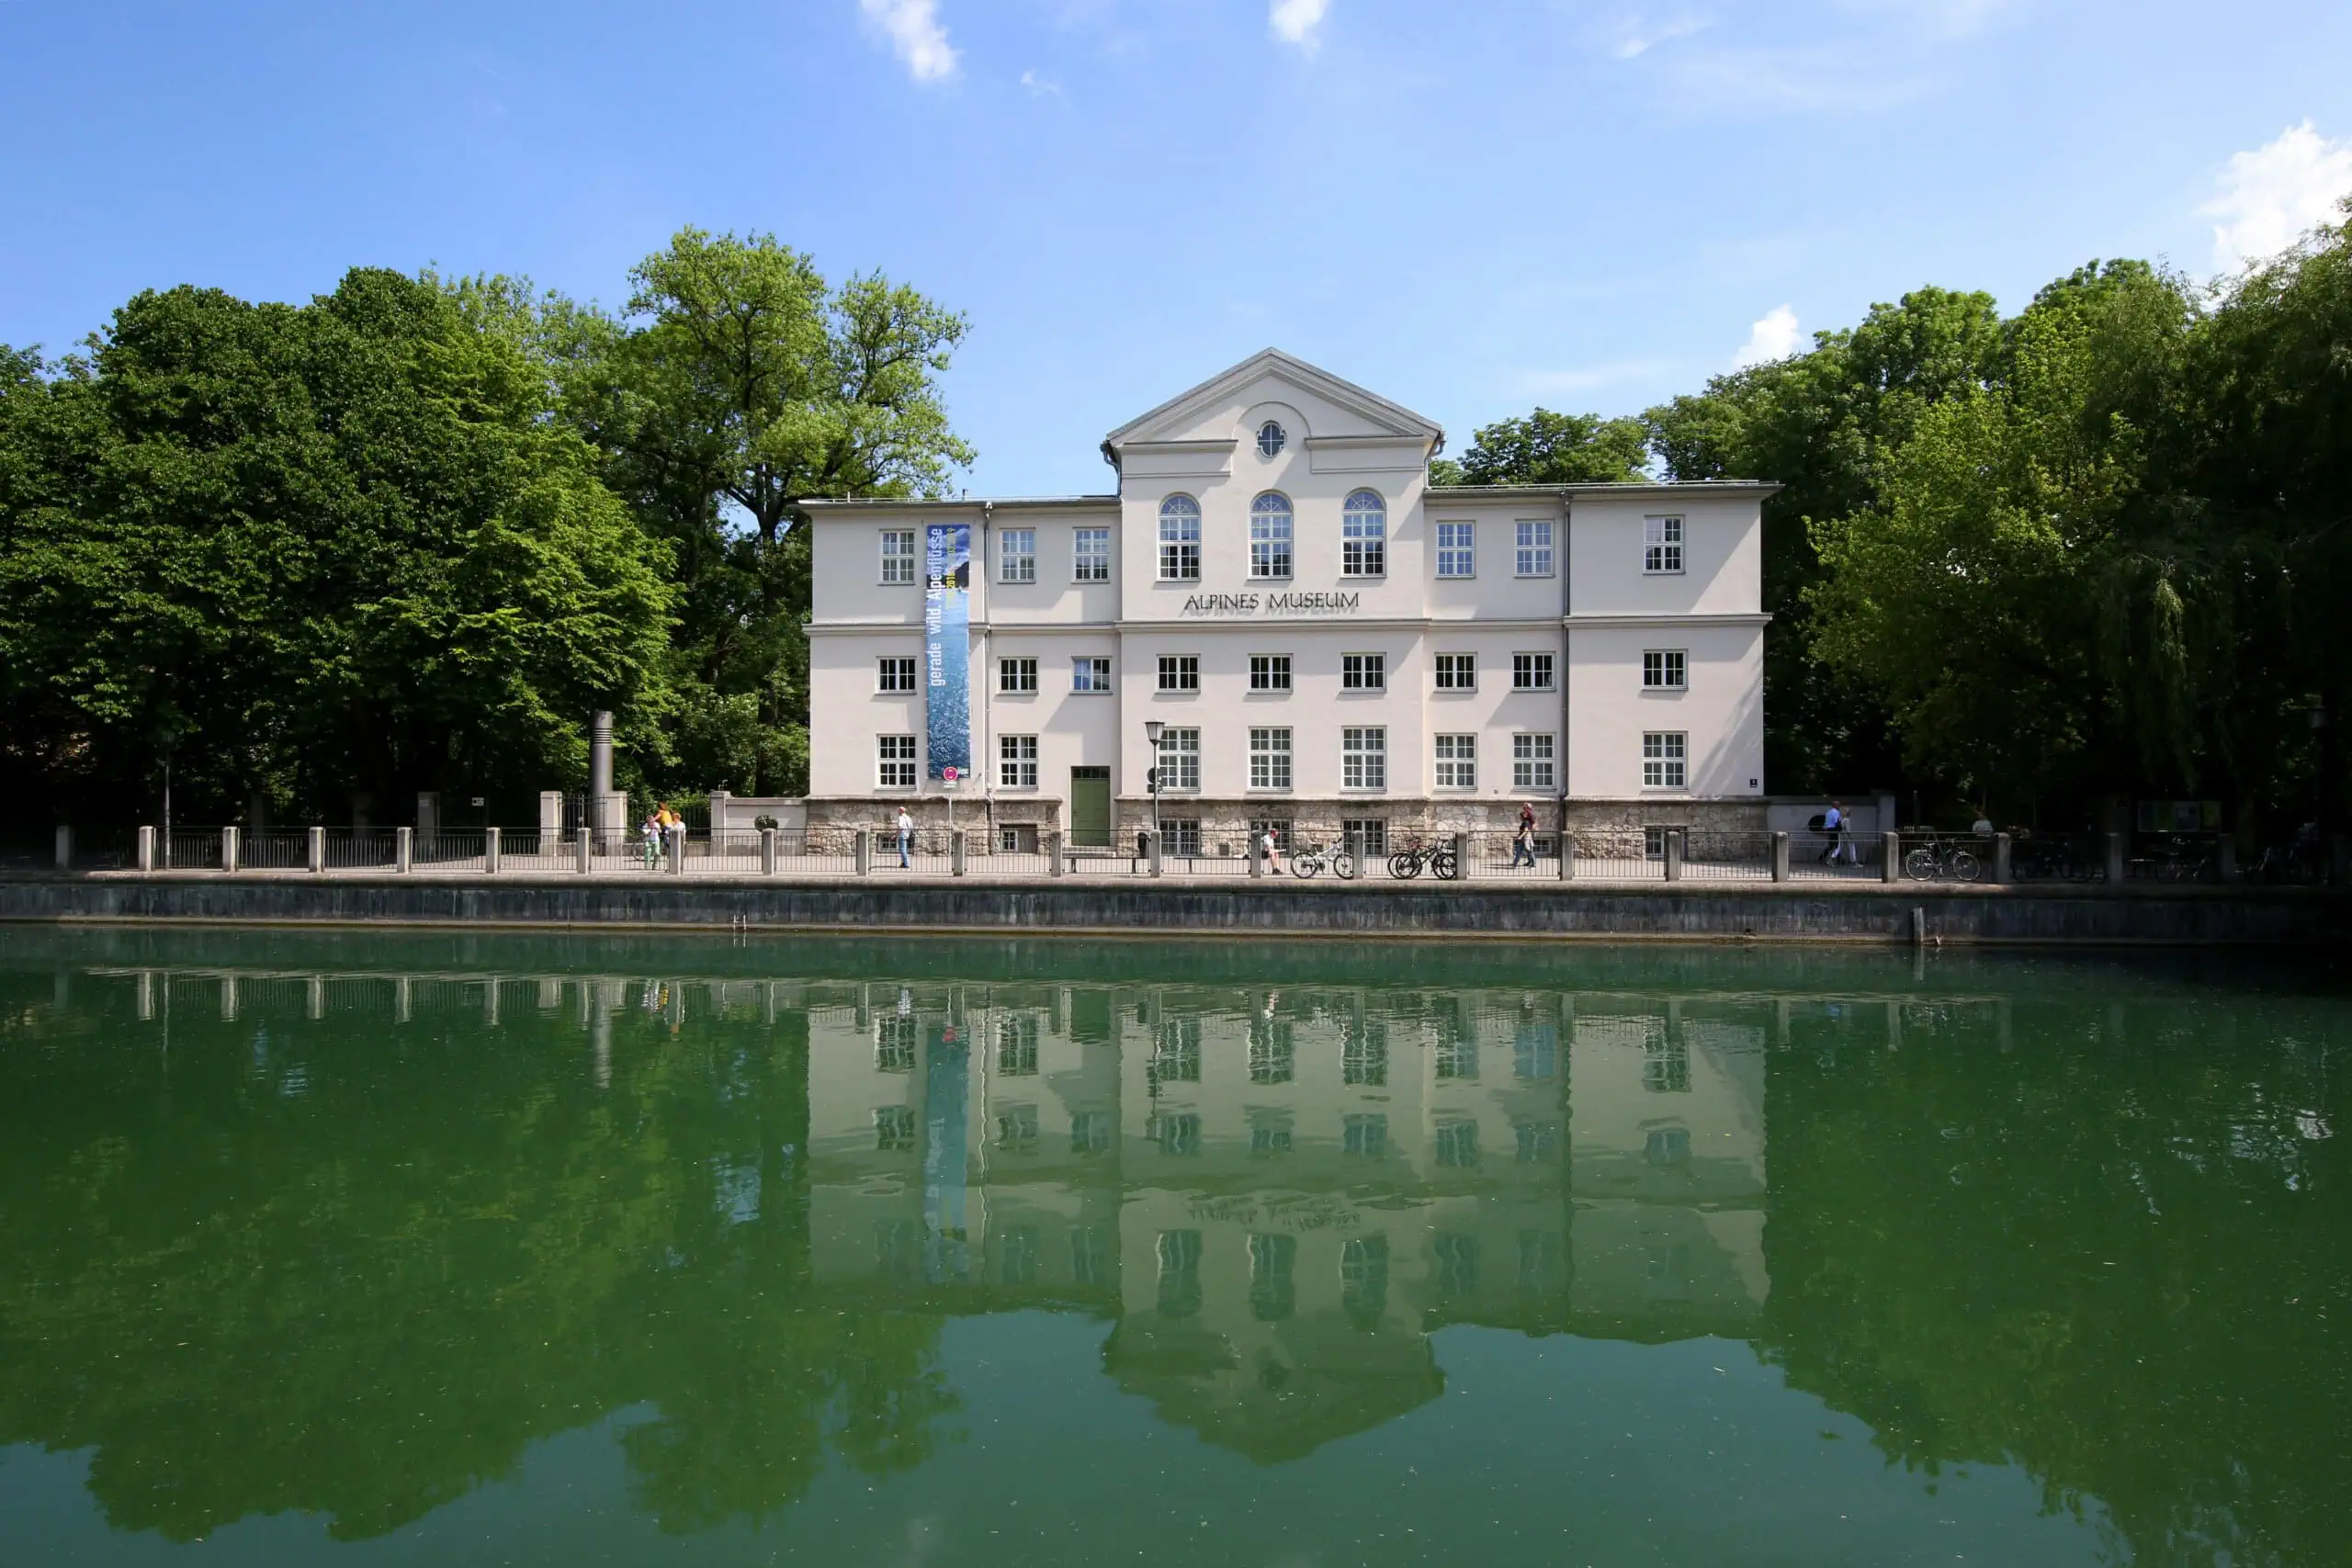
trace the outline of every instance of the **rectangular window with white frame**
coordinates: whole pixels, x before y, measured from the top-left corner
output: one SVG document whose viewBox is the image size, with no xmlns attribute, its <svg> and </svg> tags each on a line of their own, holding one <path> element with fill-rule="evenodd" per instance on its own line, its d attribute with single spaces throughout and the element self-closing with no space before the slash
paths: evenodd
<svg viewBox="0 0 2352 1568">
<path fill-rule="evenodd" d="M 1036 581 L 1035 530 L 1028 528 L 1006 528 L 1000 535 L 1000 581 L 1009 584 L 1028 584 Z"/>
<path fill-rule="evenodd" d="M 1522 791 L 1552 791 L 1555 787 L 1555 736 L 1547 733 L 1520 733 L 1513 736 L 1513 789 Z"/>
<path fill-rule="evenodd" d="M 1679 649 L 1645 650 L 1643 657 L 1643 685 L 1645 690 L 1679 692 L 1687 689 L 1687 651 Z"/>
<path fill-rule="evenodd" d="M 1007 735 L 1000 736 L 1000 786 L 1006 789 L 1029 790 L 1036 788 L 1038 784 L 1038 738 L 1034 735 Z"/>
<path fill-rule="evenodd" d="M 1645 518 L 1645 543 L 1644 570 L 1646 574 L 1679 574 L 1684 570 L 1684 519 L 1679 516 L 1650 516 Z"/>
<path fill-rule="evenodd" d="M 1073 580 L 1079 582 L 1106 582 L 1110 581 L 1111 532 L 1108 528 L 1080 527 L 1074 531 L 1073 558 Z"/>
<path fill-rule="evenodd" d="M 1293 513 L 1287 502 L 1268 506 L 1263 497 L 1259 504 L 1253 507 L 1250 518 L 1250 577 L 1260 580 L 1285 580 L 1293 575 Z"/>
<path fill-rule="evenodd" d="M 1342 788 L 1357 790 L 1385 790 L 1386 786 L 1386 768 L 1385 728 L 1381 727 L 1344 727 L 1342 733 Z"/>
<path fill-rule="evenodd" d="M 1350 496 L 1342 513 L 1342 578 L 1377 578 L 1385 574 L 1385 510 L 1381 498 L 1370 491 L 1360 491 Z"/>
<path fill-rule="evenodd" d="M 1434 687 L 1439 692 L 1471 692 L 1476 690 L 1476 657 L 1471 653 L 1439 653 L 1433 656 Z"/>
<path fill-rule="evenodd" d="M 1292 690 L 1292 660 L 1290 655 L 1250 655 L 1250 689 L 1252 693 L 1272 694 L 1289 694 Z"/>
<path fill-rule="evenodd" d="M 912 790 L 917 784 L 917 740 L 913 735 L 884 735 L 877 737 L 877 788 Z"/>
<path fill-rule="evenodd" d="M 1645 732 L 1643 738 L 1643 787 L 1652 789 L 1683 789 L 1687 787 L 1687 735 L 1683 732 Z"/>
<path fill-rule="evenodd" d="M 917 691 L 917 660 L 914 657 L 885 656 L 877 659 L 876 676 L 876 692 L 883 694 L 911 694 Z"/>
<path fill-rule="evenodd" d="M 1159 750 L 1159 784 L 1162 791 L 1196 792 L 1200 787 L 1200 732 L 1197 728 L 1170 727 L 1162 729 Z"/>
<path fill-rule="evenodd" d="M 1011 695 L 1034 694 L 1038 691 L 1038 660 L 1031 656 L 1000 659 L 1000 694 Z"/>
<path fill-rule="evenodd" d="M 1516 692 L 1547 692 L 1555 689 L 1555 656 L 1548 652 L 1514 653 L 1512 657 L 1513 673 L 1512 689 Z"/>
<path fill-rule="evenodd" d="M 915 538 L 913 531 L 886 530 L 880 534 L 880 580 L 883 584 L 911 584 L 917 581 Z"/>
<path fill-rule="evenodd" d="M 1198 657 L 1164 655 L 1158 658 L 1158 690 L 1163 693 L 1197 693 L 1200 687 Z"/>
<path fill-rule="evenodd" d="M 1476 787 L 1476 736 L 1473 734 L 1439 734 L 1434 737 L 1435 786 L 1442 789 L 1473 789 Z"/>
<path fill-rule="evenodd" d="M 1385 655 L 1377 652 L 1342 655 L 1342 689 L 1346 692 L 1374 693 L 1385 691 Z"/>
<path fill-rule="evenodd" d="M 1252 728 L 1250 732 L 1250 787 L 1254 790 L 1287 791 L 1293 787 L 1293 760 L 1292 732 L 1289 728 Z"/>
<path fill-rule="evenodd" d="M 1201 574 L 1201 513 L 1198 505 L 1188 497 L 1172 497 L 1161 506 L 1159 521 L 1159 577 L 1163 581 L 1197 581 Z"/>
<path fill-rule="evenodd" d="M 1476 524 L 1468 522 L 1443 523 L 1437 524 L 1437 574 L 1440 579 L 1461 580 L 1475 578 L 1476 573 Z"/>
<path fill-rule="evenodd" d="M 1519 578 L 1548 578 L 1555 575 L 1555 524 L 1549 520 L 1521 520 L 1515 523 L 1514 572 Z"/>
<path fill-rule="evenodd" d="M 1072 660 L 1072 693 L 1093 694 L 1107 694 L 1112 690 L 1112 660 L 1106 656 L 1075 656 Z"/>
</svg>

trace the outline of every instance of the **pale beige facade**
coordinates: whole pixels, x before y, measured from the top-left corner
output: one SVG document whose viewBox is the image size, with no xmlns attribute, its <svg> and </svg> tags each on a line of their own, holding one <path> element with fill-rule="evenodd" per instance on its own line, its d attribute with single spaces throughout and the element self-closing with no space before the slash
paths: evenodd
<svg viewBox="0 0 2352 1568">
<path fill-rule="evenodd" d="M 1215 852 L 1261 822 L 1289 824 L 1308 838 L 1373 820 L 1396 837 L 1509 826 L 1528 801 L 1540 820 L 1763 827 L 1760 502 L 1775 487 L 1764 483 L 1430 489 L 1427 474 L 1443 433 L 1419 414 L 1271 350 L 1114 431 L 1102 446 L 1119 478 L 1114 494 L 1039 501 L 813 502 L 811 817 L 876 821 L 903 799 L 934 819 L 946 793 L 926 751 L 926 695 L 898 688 L 904 660 L 924 656 L 923 584 L 901 564 L 933 524 L 964 524 L 971 538 L 968 706 L 972 774 L 955 790 L 967 823 L 1018 824 L 1101 842 L 1148 819 L 1149 721 L 1163 725 L 1161 814 Z"/>
</svg>

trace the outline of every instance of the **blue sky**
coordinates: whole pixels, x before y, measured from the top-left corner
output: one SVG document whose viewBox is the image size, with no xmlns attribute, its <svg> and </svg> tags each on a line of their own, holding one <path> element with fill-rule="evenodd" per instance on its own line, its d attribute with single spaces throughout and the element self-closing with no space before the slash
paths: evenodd
<svg viewBox="0 0 2352 1568">
<path fill-rule="evenodd" d="M 947 382 L 954 418 L 979 449 L 975 494 L 1102 490 L 1101 434 L 1261 346 L 1281 345 L 1442 422 L 1457 452 L 1476 424 L 1534 406 L 1631 412 L 1751 355 L 1780 351 L 1922 282 L 1990 289 L 2013 310 L 2046 279 L 2097 255 L 2159 256 L 2199 276 L 2283 242 L 2352 181 L 2352 5 L 2037 4 L 2035 0 L 812 0 L 635 6 L 0 3 L 0 342 L 68 346 L 136 288 L 194 281 L 254 298 L 305 299 L 356 264 L 506 272 L 616 304 L 628 267 L 681 225 L 774 231 L 834 274 L 877 267 L 969 313 L 974 330 Z"/>
</svg>

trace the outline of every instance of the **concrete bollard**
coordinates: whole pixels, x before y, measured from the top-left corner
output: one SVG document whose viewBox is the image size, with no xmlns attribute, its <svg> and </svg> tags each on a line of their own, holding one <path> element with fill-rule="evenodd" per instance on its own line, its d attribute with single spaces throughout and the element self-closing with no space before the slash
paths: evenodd
<svg viewBox="0 0 2352 1568">
<path fill-rule="evenodd" d="M 950 852 L 951 863 L 951 874 L 959 877 L 967 874 L 967 842 L 969 835 L 968 829 L 957 829 L 951 836 Z"/>
<path fill-rule="evenodd" d="M 1470 849 L 1469 834 L 1458 831 L 1451 836 L 1449 844 L 1455 868 L 1454 877 L 1458 880 L 1466 879 L 1470 863 L 1469 857 Z"/>
<path fill-rule="evenodd" d="M 1045 836 L 1046 848 L 1050 857 L 1050 876 L 1059 877 L 1065 874 L 1066 850 L 1063 837 L 1057 830 Z"/>
<path fill-rule="evenodd" d="M 1996 885 L 2009 885 L 2014 879 L 2013 837 L 2007 833 L 1996 833 L 1993 839 L 1993 863 L 1991 869 L 1991 881 Z"/>
<path fill-rule="evenodd" d="M 1252 879 L 1261 879 L 1265 874 L 1264 859 L 1260 838 L 1253 834 L 1248 840 L 1246 847 L 1250 868 L 1250 874 Z"/>
<path fill-rule="evenodd" d="M 574 843 L 575 870 L 582 875 L 591 873 L 593 862 L 593 847 L 592 829 L 583 827 L 576 830 Z"/>
<path fill-rule="evenodd" d="M 236 873 L 241 867 L 241 829 L 232 826 L 222 829 L 220 854 L 220 869 L 224 874 Z"/>
<path fill-rule="evenodd" d="M 1156 878 L 1163 875 L 1163 841 L 1161 834 L 1155 832 L 1146 834 L 1148 847 L 1148 874 Z"/>
<path fill-rule="evenodd" d="M 871 874 L 872 863 L 873 833 L 868 829 L 861 829 L 856 830 L 854 840 L 854 874 L 860 877 Z"/>
<path fill-rule="evenodd" d="M 1664 879 L 1668 882 L 1681 881 L 1684 857 L 1684 835 L 1680 829 L 1668 829 L 1664 836 Z"/>
<path fill-rule="evenodd" d="M 1565 827 L 1559 832 L 1557 869 L 1558 879 L 1565 882 L 1574 880 L 1576 852 L 1574 834 Z"/>
<path fill-rule="evenodd" d="M 413 872 L 414 829 L 407 825 L 395 828 L 395 874 L 406 874 Z"/>
<path fill-rule="evenodd" d="M 2124 882 L 2127 874 L 2126 855 L 2127 836 L 2120 832 L 2109 832 L 2105 837 L 2105 880 L 2111 884 L 2119 885 Z"/>
<path fill-rule="evenodd" d="M 62 871 L 71 869 L 73 857 L 73 831 L 70 826 L 60 825 L 55 829 L 54 846 L 56 868 Z"/>
<path fill-rule="evenodd" d="M 156 829 L 151 826 L 141 826 L 137 830 L 136 864 L 138 870 L 143 873 L 153 872 L 156 862 Z"/>
<path fill-rule="evenodd" d="M 484 848 L 484 874 L 492 875 L 499 874 L 502 855 L 502 830 L 495 826 L 485 829 Z"/>
<path fill-rule="evenodd" d="M 1902 852 L 1899 833 L 1891 831 L 1881 834 L 1882 882 L 1892 884 L 1900 881 L 1902 873 Z"/>
<path fill-rule="evenodd" d="M 1775 883 L 1787 883 L 1791 877 L 1791 835 L 1786 831 L 1776 831 L 1771 834 L 1771 880 Z"/>
<path fill-rule="evenodd" d="M 761 870 L 763 876 L 773 876 L 776 874 L 778 863 L 778 830 L 773 828 L 760 829 L 761 850 Z"/>
<path fill-rule="evenodd" d="M 2217 842 L 2217 870 L 2220 880 L 2225 884 L 2235 884 L 2243 880 L 2234 836 L 2225 835 Z"/>
<path fill-rule="evenodd" d="M 313 874 L 322 874 L 325 869 L 325 829 L 322 827 L 314 826 L 307 830 L 307 869 Z"/>
<path fill-rule="evenodd" d="M 684 874 L 685 830 L 683 825 L 673 825 L 668 830 L 666 836 L 667 870 L 670 874 L 680 875 Z"/>
</svg>

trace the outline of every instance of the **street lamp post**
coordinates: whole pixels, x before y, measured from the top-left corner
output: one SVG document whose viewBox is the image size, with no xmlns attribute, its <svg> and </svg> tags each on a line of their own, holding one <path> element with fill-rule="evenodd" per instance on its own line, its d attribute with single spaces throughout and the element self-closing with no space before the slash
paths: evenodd
<svg viewBox="0 0 2352 1568">
<path fill-rule="evenodd" d="M 1148 742 L 1152 753 L 1152 762 L 1148 771 L 1148 783 L 1152 805 L 1152 831 L 1155 844 L 1159 843 L 1161 831 L 1159 807 L 1161 760 L 1159 749 L 1164 722 L 1151 718 L 1144 723 Z"/>
</svg>

